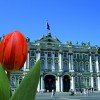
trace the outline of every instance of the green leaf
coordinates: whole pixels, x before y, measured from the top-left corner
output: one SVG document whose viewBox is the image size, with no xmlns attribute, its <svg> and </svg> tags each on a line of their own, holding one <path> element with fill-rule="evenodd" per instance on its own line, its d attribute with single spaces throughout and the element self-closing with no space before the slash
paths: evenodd
<svg viewBox="0 0 100 100">
<path fill-rule="evenodd" d="M 10 98 L 10 83 L 4 69 L 3 68 L 1 64 L 0 65 L 0 100 L 9 100 Z"/>
<path fill-rule="evenodd" d="M 29 74 L 26 74 L 24 78 L 17 89 L 13 95 L 10 100 L 35 100 L 35 96 L 37 91 L 37 88 L 40 76 L 40 60 L 37 62 L 36 63 L 28 73 Z"/>
</svg>

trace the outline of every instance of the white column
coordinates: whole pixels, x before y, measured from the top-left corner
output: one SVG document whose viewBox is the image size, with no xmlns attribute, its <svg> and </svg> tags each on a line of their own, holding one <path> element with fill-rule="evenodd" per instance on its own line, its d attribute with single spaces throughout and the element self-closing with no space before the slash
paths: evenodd
<svg viewBox="0 0 100 100">
<path fill-rule="evenodd" d="M 71 78 L 71 85 L 70 89 L 75 90 L 75 77 L 73 75 Z"/>
<path fill-rule="evenodd" d="M 45 89 L 44 88 L 44 83 L 43 76 L 41 76 L 41 90 Z"/>
<path fill-rule="evenodd" d="M 47 52 L 45 52 L 45 70 L 49 69 L 47 67 Z"/>
<path fill-rule="evenodd" d="M 63 57 L 61 51 L 59 54 L 59 71 L 63 71 Z"/>
<path fill-rule="evenodd" d="M 91 76 L 91 88 L 94 88 L 94 83 L 93 76 Z M 99 82 L 99 84 L 100 84 L 100 83 Z"/>
<path fill-rule="evenodd" d="M 98 56 L 96 54 L 96 66 L 97 74 L 99 71 L 99 65 L 98 60 Z"/>
<path fill-rule="evenodd" d="M 52 65 L 52 69 L 54 72 L 55 68 L 54 57 L 54 53 L 52 53 L 52 59 L 53 57 L 52 61 L 53 59 Z"/>
<path fill-rule="evenodd" d="M 39 50 L 36 54 L 36 63 L 40 58 L 40 52 Z"/>
<path fill-rule="evenodd" d="M 26 60 L 24 64 L 24 69 L 23 69 L 25 72 L 26 68 Z"/>
<path fill-rule="evenodd" d="M 39 93 L 40 89 L 40 78 L 39 81 L 37 90 Z"/>
<path fill-rule="evenodd" d="M 91 53 L 90 56 L 90 60 L 89 58 L 90 62 L 90 72 L 93 72 L 92 66 L 92 62 Z"/>
<path fill-rule="evenodd" d="M 26 63 L 26 69 L 24 70 L 29 70 L 29 55 L 30 51 L 28 51 Z"/>
<path fill-rule="evenodd" d="M 56 91 L 59 92 L 60 92 L 60 78 L 59 75 L 56 81 Z"/>
<path fill-rule="evenodd" d="M 61 92 L 63 92 L 63 78 L 61 76 Z"/>
<path fill-rule="evenodd" d="M 73 70 L 74 72 L 73 65 L 73 53 L 71 56 L 71 70 Z"/>
<path fill-rule="evenodd" d="M 100 77 L 98 75 L 97 80 L 98 90 L 100 90 Z"/>
</svg>

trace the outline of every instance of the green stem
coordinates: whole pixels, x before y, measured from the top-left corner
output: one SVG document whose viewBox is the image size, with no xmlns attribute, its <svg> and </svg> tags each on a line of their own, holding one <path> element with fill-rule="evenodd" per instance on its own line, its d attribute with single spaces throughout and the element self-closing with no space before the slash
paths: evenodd
<svg viewBox="0 0 100 100">
<path fill-rule="evenodd" d="M 7 71 L 7 76 L 10 83 L 10 72 Z"/>
<path fill-rule="evenodd" d="M 7 76 L 10 84 L 10 72 L 7 71 Z M 12 95 L 12 91 L 10 87 L 10 98 Z"/>
</svg>

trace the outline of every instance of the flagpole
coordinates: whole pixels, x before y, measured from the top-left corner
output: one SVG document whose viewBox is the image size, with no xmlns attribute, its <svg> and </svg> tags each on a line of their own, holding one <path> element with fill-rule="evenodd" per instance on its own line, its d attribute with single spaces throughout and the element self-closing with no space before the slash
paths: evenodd
<svg viewBox="0 0 100 100">
<path fill-rule="evenodd" d="M 46 20 L 46 29 L 48 35 L 48 31 L 47 26 L 48 20 Z"/>
<path fill-rule="evenodd" d="M 50 33 L 50 27 L 48 23 L 48 20 L 46 20 L 46 24 L 47 34 Z"/>
</svg>

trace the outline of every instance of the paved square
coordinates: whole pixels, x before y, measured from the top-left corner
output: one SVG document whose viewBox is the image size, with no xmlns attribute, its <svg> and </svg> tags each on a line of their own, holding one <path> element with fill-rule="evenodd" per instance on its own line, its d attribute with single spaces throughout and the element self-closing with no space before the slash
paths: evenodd
<svg viewBox="0 0 100 100">
<path fill-rule="evenodd" d="M 82 94 L 82 95 L 78 92 L 76 95 L 72 96 L 70 96 L 70 92 L 65 93 L 67 92 L 64 92 L 60 93 L 56 93 L 54 97 L 52 99 L 51 97 L 51 93 L 37 93 L 36 98 L 35 100 L 100 100 L 100 92 L 89 93 L 89 95 L 86 95 Z"/>
</svg>

